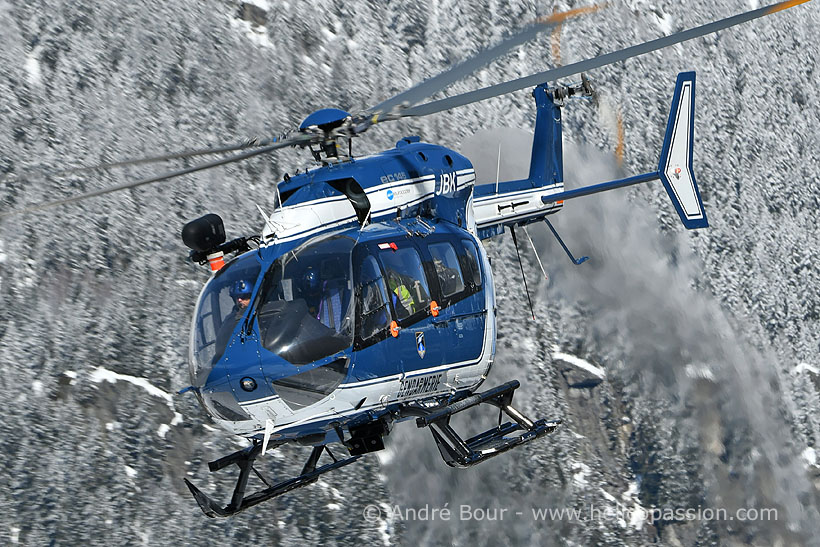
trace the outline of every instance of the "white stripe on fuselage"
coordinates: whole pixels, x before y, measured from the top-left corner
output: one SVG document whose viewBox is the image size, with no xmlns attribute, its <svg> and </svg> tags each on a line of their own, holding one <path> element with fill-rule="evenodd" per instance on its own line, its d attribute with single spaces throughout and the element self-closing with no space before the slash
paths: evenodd
<svg viewBox="0 0 820 547">
<path fill-rule="evenodd" d="M 280 243 L 311 236 L 323 231 L 344 225 L 354 221 L 356 217 L 346 197 L 342 196 L 331 196 L 283 207 L 275 211 L 271 216 L 263 231 L 263 240 L 269 243 Z M 364 190 L 371 204 L 371 221 L 396 209 L 413 206 L 435 195 L 436 175 L 427 175 L 420 177 L 382 184 Z M 471 185 L 475 180 L 474 169 L 456 171 L 458 189 Z M 388 196 L 388 192 L 392 192 L 392 199 Z"/>
</svg>

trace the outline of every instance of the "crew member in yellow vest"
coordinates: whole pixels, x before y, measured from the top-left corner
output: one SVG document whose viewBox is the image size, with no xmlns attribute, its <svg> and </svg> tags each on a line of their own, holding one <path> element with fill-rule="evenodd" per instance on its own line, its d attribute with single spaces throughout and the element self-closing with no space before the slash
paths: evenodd
<svg viewBox="0 0 820 547">
<path fill-rule="evenodd" d="M 396 274 L 390 273 L 388 284 L 392 294 L 393 305 L 400 320 L 411 315 L 416 312 L 416 306 L 409 289 Z"/>
</svg>

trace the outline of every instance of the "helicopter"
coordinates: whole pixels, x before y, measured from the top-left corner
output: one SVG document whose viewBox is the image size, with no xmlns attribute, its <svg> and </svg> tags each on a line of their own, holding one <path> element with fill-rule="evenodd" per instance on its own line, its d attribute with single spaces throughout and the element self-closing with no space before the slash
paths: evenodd
<svg viewBox="0 0 820 547">
<path fill-rule="evenodd" d="M 307 148 L 319 167 L 284 178 L 274 186 L 274 210 L 265 217 L 261 233 L 228 240 L 221 217 L 211 213 L 185 224 L 181 234 L 191 259 L 213 271 L 196 302 L 190 337 L 190 385 L 179 393 L 193 392 L 210 418 L 224 430 L 250 440 L 250 446 L 209 463 L 212 473 L 236 464 L 240 472 L 229 504 L 222 506 L 185 478 L 191 493 L 207 517 L 227 517 L 316 481 L 322 475 L 358 461 L 365 455 L 385 448 L 385 439 L 396 424 L 414 419 L 418 428 L 428 428 L 446 465 L 467 468 L 554 432 L 562 420 L 531 419 L 512 405 L 518 380 L 480 391 L 494 364 L 497 315 L 492 267 L 481 241 L 509 232 L 518 250 L 517 228 L 544 221 L 575 265 L 586 258 L 576 259 L 549 221 L 571 199 L 660 179 L 683 225 L 688 229 L 706 228 L 708 221 L 693 170 L 695 72 L 678 74 L 657 169 L 646 173 L 574 189 L 564 188 L 562 148 L 562 110 L 570 100 L 595 95 L 585 72 L 772 14 L 808 0 L 788 0 L 624 49 L 460 95 L 422 103 L 440 91 L 540 33 L 598 7 L 580 8 L 543 17 L 491 48 L 356 115 L 337 108 L 323 108 L 308 115 L 296 130 L 268 139 L 254 139 L 224 146 L 96 167 L 245 151 L 183 169 L 5 214 L 29 212 L 157 182 L 290 147 Z M 399 139 L 394 148 L 364 158 L 353 156 L 352 141 L 377 124 L 428 115 L 530 87 L 537 111 L 528 178 L 478 186 L 471 160 L 454 151 L 410 135 Z M 253 465 L 268 452 L 289 443 L 312 447 L 300 475 L 271 485 Z M 498 408 L 499 425 L 465 440 L 450 423 L 453 416 L 484 404 Z M 250 474 L 256 474 L 266 487 L 248 495 Z M 580 73 L 580 84 L 548 84 Z M 338 458 L 330 449 L 340 443 L 349 455 Z"/>
</svg>

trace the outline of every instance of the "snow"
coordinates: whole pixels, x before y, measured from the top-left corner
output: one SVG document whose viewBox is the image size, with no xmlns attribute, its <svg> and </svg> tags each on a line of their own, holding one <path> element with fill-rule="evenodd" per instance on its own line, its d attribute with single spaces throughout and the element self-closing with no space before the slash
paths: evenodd
<svg viewBox="0 0 820 547">
<path fill-rule="evenodd" d="M 231 16 L 228 18 L 230 26 L 239 31 L 252 42 L 259 46 L 272 49 L 276 48 L 267 35 L 266 27 L 254 25 L 247 21 L 241 20 L 237 20 L 235 17 Z"/>
<path fill-rule="evenodd" d="M 165 438 L 167 433 L 170 429 L 170 426 L 167 424 L 161 424 L 158 429 L 157 431 L 157 435 L 162 438 L 164 439 Z"/>
<path fill-rule="evenodd" d="M 806 363 L 799 363 L 795 368 L 793 372 L 797 374 L 807 371 L 816 375 L 820 375 L 820 368 L 810 365 Z"/>
<path fill-rule="evenodd" d="M 118 381 L 125 381 L 142 388 L 147 391 L 150 395 L 165 399 L 170 408 L 174 409 L 172 397 L 170 394 L 153 385 L 144 378 L 121 374 L 111 371 L 102 367 L 98 367 L 90 373 L 90 380 L 95 383 L 100 383 L 104 381 L 111 383 L 115 383 Z"/>
<path fill-rule="evenodd" d="M 124 465 L 124 469 L 126 474 L 129 478 L 133 478 L 137 475 L 137 471 L 133 468 L 127 465 Z"/>
<path fill-rule="evenodd" d="M 628 522 L 622 518 L 618 518 L 617 523 L 623 528 L 631 527 L 637 530 L 643 527 L 649 514 L 647 510 L 637 502 L 636 498 L 639 488 L 637 482 L 632 482 L 627 490 L 620 496 L 624 503 L 619 502 L 617 498 L 602 488 L 599 489 L 605 499 L 615 504 L 618 510 L 617 514 L 621 517 L 626 516 L 630 519 Z"/>
<path fill-rule="evenodd" d="M 694 379 L 703 379 L 711 381 L 715 381 L 714 375 L 707 365 L 702 363 L 700 364 L 689 364 L 685 366 L 685 372 L 687 377 Z"/>
<path fill-rule="evenodd" d="M 618 503 L 616 498 L 611 494 L 602 488 L 601 490 L 600 490 L 603 495 L 605 499 L 614 503 Z"/>
<path fill-rule="evenodd" d="M 382 515 L 383 517 L 380 521 L 379 530 L 383 542 L 386 547 L 389 547 L 395 543 L 392 539 L 389 532 L 390 528 L 390 524 L 393 518 L 391 507 L 386 503 L 382 503 L 379 504 L 382 510 Z"/>
<path fill-rule="evenodd" d="M 657 23 L 664 35 L 668 35 L 672 33 L 672 19 L 671 15 L 667 14 L 663 14 L 663 15 L 656 13 Z"/>
<path fill-rule="evenodd" d="M 626 492 L 622 495 L 622 499 L 627 500 L 633 499 L 638 494 L 639 490 L 639 486 L 637 482 L 633 481 L 630 485 Z"/>
<path fill-rule="evenodd" d="M 573 480 L 577 485 L 582 486 L 586 486 L 588 482 L 586 478 L 591 472 L 591 468 L 587 465 L 581 462 L 577 462 L 572 465 L 573 473 Z"/>
<path fill-rule="evenodd" d="M 591 373 L 596 376 L 603 379 L 606 377 L 605 370 L 571 354 L 563 353 L 559 351 L 557 346 L 553 346 L 553 352 L 552 357 L 555 359 L 560 360 L 581 369 Z"/>
<path fill-rule="evenodd" d="M 811 447 L 807 447 L 801 454 L 801 455 L 808 465 L 813 466 L 817 465 L 817 456 L 815 450 Z"/>
<path fill-rule="evenodd" d="M 632 509 L 630 513 L 630 518 L 629 525 L 636 529 L 640 529 L 643 525 L 646 520 L 648 513 L 641 505 L 635 504 Z"/>
<path fill-rule="evenodd" d="M 116 373 L 102 367 L 98 367 L 90 373 L 90 380 L 95 383 L 100 383 L 104 381 L 111 383 L 115 383 L 118 381 L 124 381 L 140 387 L 148 392 L 150 395 L 164 399 L 166 403 L 174 415 L 174 416 L 169 426 L 174 426 L 182 423 L 183 419 L 182 415 L 176 411 L 171 394 L 153 385 L 147 380 L 143 378 Z M 157 431 L 160 436 L 164 436 Z"/>
<path fill-rule="evenodd" d="M 42 381 L 38 380 L 34 380 L 31 385 L 33 391 L 35 395 L 42 395 L 43 393 L 43 385 Z"/>
<path fill-rule="evenodd" d="M 35 85 L 40 85 L 42 82 L 42 76 L 40 68 L 40 64 L 38 58 L 41 48 L 36 46 L 26 57 L 25 63 L 25 67 L 27 74 L 27 78 L 30 84 Z"/>
<path fill-rule="evenodd" d="M 328 503 L 326 507 L 331 510 L 339 510 L 342 508 L 340 504 L 334 503 Z"/>
<path fill-rule="evenodd" d="M 324 27 L 321 27 L 321 32 L 323 35 L 326 41 L 331 41 L 333 40 L 338 36 L 326 27 L 322 26 Z"/>
</svg>

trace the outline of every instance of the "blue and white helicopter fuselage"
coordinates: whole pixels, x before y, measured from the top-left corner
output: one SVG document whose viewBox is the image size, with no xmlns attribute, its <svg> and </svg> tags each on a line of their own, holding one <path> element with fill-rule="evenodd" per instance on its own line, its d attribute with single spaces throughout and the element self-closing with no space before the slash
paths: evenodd
<svg viewBox="0 0 820 547">
<path fill-rule="evenodd" d="M 334 159 L 323 166 L 289 178 L 276 185 L 276 209 L 267 216 L 261 236 L 225 242 L 222 221 L 212 214 L 187 224 L 182 238 L 217 270 L 202 291 L 194 315 L 191 339 L 191 388 L 215 422 L 228 431 L 253 440 L 251 447 L 210 463 L 212 471 L 235 463 L 242 469 L 231 504 L 223 508 L 186 480 L 203 511 L 210 516 L 226 516 L 315 480 L 321 474 L 355 461 L 363 454 L 382 449 L 393 423 L 415 417 L 418 427 L 429 427 L 447 465 L 469 466 L 552 432 L 561 420 L 530 420 L 511 405 L 517 381 L 477 393 L 493 365 L 496 336 L 496 309 L 491 266 L 481 241 L 510 231 L 517 246 L 515 228 L 543 220 L 562 209 L 564 200 L 661 178 L 686 227 L 705 227 L 706 218 L 691 167 L 694 102 L 694 72 L 679 75 L 658 171 L 568 191 L 563 184 L 561 107 L 567 95 L 589 93 L 586 82 L 576 87 L 553 89 L 541 84 L 533 90 L 537 111 L 529 178 L 475 187 L 476 174 L 470 160 L 449 149 L 406 136 L 393 149 L 370 157 Z M 246 497 L 244 491 L 255 458 L 288 441 L 315 447 L 301 475 Z M 483 403 L 493 405 L 513 420 L 465 440 L 449 425 L 450 416 Z M 329 443 L 341 442 L 351 455 L 341 461 L 329 452 Z M 334 461 L 317 468 L 318 459 L 326 450 Z M 224 265 L 223 251 L 238 251 L 240 255 Z"/>
<path fill-rule="evenodd" d="M 496 334 L 494 289 L 490 264 L 480 239 L 498 234 L 506 223 L 542 218 L 561 209 L 561 204 L 542 199 L 563 191 L 561 156 L 561 111 L 546 86 L 539 86 L 534 93 L 538 107 L 537 131 L 530 179 L 475 188 L 475 172 L 469 160 L 455 151 L 410 137 L 399 140 L 395 148 L 373 156 L 332 163 L 289 178 L 277 185 L 279 207 L 266 219 L 259 248 L 242 254 L 216 273 L 203 290 L 195 313 L 191 342 L 192 383 L 215 421 L 229 432 L 248 437 L 266 436 L 268 440 L 310 438 L 312 442 L 338 441 L 337 430 L 328 424 L 344 423 L 353 416 L 397 402 L 425 400 L 476 389 L 486 377 L 493 360 Z M 304 321 L 314 323 L 315 336 L 346 336 L 347 347 L 317 352 L 309 361 L 288 359 L 289 351 L 271 351 L 273 335 L 264 323 L 266 308 L 273 300 L 292 310 L 300 299 L 312 312 Z M 361 260 L 369 256 L 384 281 L 386 316 L 375 332 L 363 338 L 354 316 L 362 313 Z M 343 281 L 346 321 L 344 335 L 324 322 L 305 291 L 302 277 L 317 269 L 322 283 Z M 251 303 L 241 318 L 232 318 L 235 329 L 226 347 L 219 347 L 218 332 L 235 311 L 228 293 L 238 279 L 254 285 Z M 396 307 L 389 277 L 396 273 L 415 283 L 414 313 L 404 318 Z M 332 383 L 303 386 L 314 394 L 293 395 L 285 383 L 316 382 L 327 365 L 340 369 Z M 277 282 L 288 286 L 288 293 L 269 296 L 262 287 L 265 273 L 284 264 L 286 272 Z M 334 244 L 322 244 L 329 238 L 350 241 L 333 257 Z M 454 276 L 455 287 L 443 287 L 445 275 Z M 319 259 L 299 259 L 306 252 L 323 256 Z M 405 252 L 414 265 L 402 261 Z"/>
<path fill-rule="evenodd" d="M 476 177 L 469 161 L 451 150 L 407 139 L 387 153 L 311 171 L 291 178 L 280 187 L 286 202 L 267 219 L 259 249 L 244 253 L 215 274 L 202 291 L 192 328 L 191 359 L 195 384 L 214 421 L 231 433 L 251 437 L 264 435 L 267 424 L 271 440 L 329 436 L 324 442 L 339 440 L 329 423 L 348 420 L 352 416 L 393 403 L 448 395 L 460 390 L 473 390 L 485 379 L 493 360 L 495 341 L 495 306 L 491 268 L 468 207 Z M 365 338 L 353 331 L 349 346 L 306 363 L 293 363 L 266 348 L 258 320 L 251 326 L 237 320 L 236 330 L 221 356 L 213 355 L 219 323 L 233 311 L 228 291 L 236 280 L 250 278 L 262 285 L 260 272 L 272 269 L 282 257 L 297 256 L 283 281 L 291 284 L 290 298 L 299 300 L 303 274 L 329 262 L 345 262 L 343 302 L 355 316 L 361 295 L 361 274 L 351 259 L 370 256 L 385 276 L 381 254 L 414 253 L 422 267 L 436 268 L 428 245 L 456 257 L 458 269 L 477 268 L 466 281 L 464 271 L 457 271 L 456 286 L 445 295 L 437 277 L 417 279 L 424 294 L 416 296 L 418 311 L 407 318 L 399 317 L 392 302 L 385 301 L 385 315 L 376 332 Z M 341 361 L 345 363 L 336 379 L 311 396 L 276 394 L 285 378 L 303 379 L 319 368 Z M 359 184 L 370 202 L 369 217 L 362 227 L 348 197 L 324 182 L 351 178 Z M 302 254 L 329 240 L 350 239 L 335 256 L 331 243 L 319 263 L 306 261 L 294 268 Z M 259 286 L 247 314 L 265 306 Z M 240 380 L 251 377 L 257 387 L 250 392 L 242 388 Z M 434 301 L 440 309 L 434 317 L 428 308 Z M 390 329 L 393 320 L 400 329 L 395 338 Z M 322 323 L 328 337 L 340 335 Z M 304 319 L 321 324 L 315 313 Z M 355 332 L 355 321 L 348 318 Z"/>
</svg>

